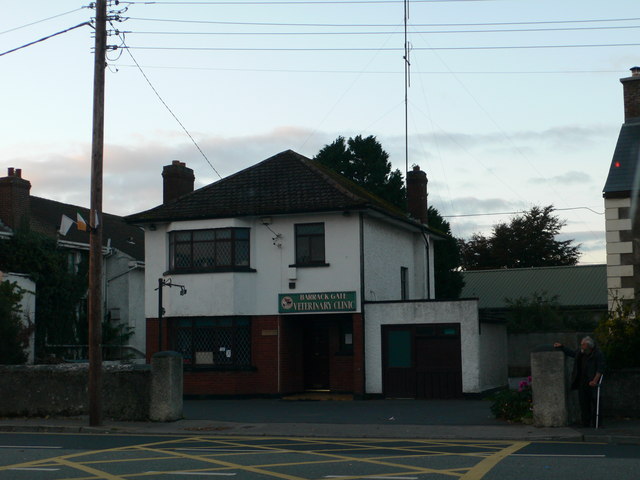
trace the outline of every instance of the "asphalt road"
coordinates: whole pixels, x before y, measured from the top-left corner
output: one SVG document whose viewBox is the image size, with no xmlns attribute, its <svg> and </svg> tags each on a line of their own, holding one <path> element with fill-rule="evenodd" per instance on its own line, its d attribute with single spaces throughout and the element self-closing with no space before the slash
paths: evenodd
<svg viewBox="0 0 640 480">
<path fill-rule="evenodd" d="M 142 478 L 180 480 L 187 478 L 274 479 L 302 480 L 340 478 L 346 479 L 427 480 L 458 478 L 464 480 L 549 480 L 596 479 L 637 480 L 640 469 L 640 446 L 583 443 L 468 440 L 310 438 L 278 437 L 241 437 L 198 435 L 92 435 L 35 433 L 31 434 L 7 433 L 0 435 L 0 480 L 41 480 L 84 479 L 126 480 Z"/>
</svg>

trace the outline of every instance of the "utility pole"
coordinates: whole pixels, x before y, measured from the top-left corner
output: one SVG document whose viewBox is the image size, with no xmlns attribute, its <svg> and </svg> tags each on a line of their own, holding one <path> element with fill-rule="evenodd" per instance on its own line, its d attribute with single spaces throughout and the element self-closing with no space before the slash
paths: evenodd
<svg viewBox="0 0 640 480">
<path fill-rule="evenodd" d="M 102 333 L 102 223 L 102 188 L 103 166 L 104 121 L 105 72 L 106 66 L 106 24 L 107 0 L 96 0 L 95 5 L 96 10 L 95 29 L 94 84 L 93 101 L 93 124 L 91 166 L 90 230 L 89 273 L 88 317 L 89 353 L 89 379 L 88 383 L 89 403 L 89 422 L 91 426 L 98 426 L 102 424 L 102 353 L 101 349 Z"/>
</svg>

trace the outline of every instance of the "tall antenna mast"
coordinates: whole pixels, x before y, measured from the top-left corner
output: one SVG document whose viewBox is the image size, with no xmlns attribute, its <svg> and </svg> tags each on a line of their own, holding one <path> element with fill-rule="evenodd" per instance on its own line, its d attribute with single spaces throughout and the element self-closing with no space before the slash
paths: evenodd
<svg viewBox="0 0 640 480">
<path fill-rule="evenodd" d="M 404 100 L 405 106 L 405 179 L 407 178 L 408 170 L 408 159 L 409 155 L 408 144 L 408 89 L 410 86 L 410 60 L 409 56 L 410 52 L 410 45 L 408 39 L 407 25 L 409 16 L 409 0 L 404 0 L 404 79 L 404 92 L 405 96 Z"/>
</svg>

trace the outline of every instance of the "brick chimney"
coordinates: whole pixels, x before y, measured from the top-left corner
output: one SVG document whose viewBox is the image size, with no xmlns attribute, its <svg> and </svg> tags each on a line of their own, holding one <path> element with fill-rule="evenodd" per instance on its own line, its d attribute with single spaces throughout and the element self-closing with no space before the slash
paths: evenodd
<svg viewBox="0 0 640 480">
<path fill-rule="evenodd" d="M 21 178 L 21 169 L 16 169 L 9 167 L 7 176 L 0 179 L 0 220 L 6 225 L 15 231 L 26 222 L 28 222 L 30 214 L 30 190 L 31 186 L 30 182 Z"/>
<path fill-rule="evenodd" d="M 420 169 L 420 167 L 416 165 L 413 170 L 407 173 L 407 200 L 409 215 L 423 224 L 427 224 L 427 213 L 428 209 L 427 196 L 427 185 L 428 181 L 426 173 Z"/>
<path fill-rule="evenodd" d="M 623 86 L 625 121 L 626 122 L 632 119 L 640 117 L 640 67 L 637 66 L 630 68 L 632 76 L 620 79 Z"/>
<path fill-rule="evenodd" d="M 185 166 L 186 164 L 175 159 L 171 165 L 164 166 L 162 174 L 163 178 L 163 203 L 166 204 L 173 201 L 179 197 L 188 193 L 193 192 L 195 178 L 193 170 Z"/>
</svg>

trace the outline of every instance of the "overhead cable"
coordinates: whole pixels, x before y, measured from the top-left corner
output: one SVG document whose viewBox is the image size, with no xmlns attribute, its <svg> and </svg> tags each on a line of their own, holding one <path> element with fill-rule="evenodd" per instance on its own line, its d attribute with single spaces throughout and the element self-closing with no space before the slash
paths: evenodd
<svg viewBox="0 0 640 480">
<path fill-rule="evenodd" d="M 19 50 L 33 45 L 44 41 L 54 37 L 68 32 L 83 26 L 91 25 L 91 22 L 84 22 L 75 26 L 59 32 L 52 34 L 37 40 L 21 46 L 4 52 L 0 53 L 0 57 L 5 55 Z"/>
<path fill-rule="evenodd" d="M 121 36 L 123 47 L 127 49 L 127 52 L 133 61 L 147 83 L 163 105 L 176 121 L 195 146 L 200 153 L 219 178 L 223 178 L 213 165 L 193 137 L 180 120 L 167 104 L 153 85 L 125 43 L 123 35 Z"/>
<path fill-rule="evenodd" d="M 4 34 L 34 25 L 72 13 L 73 13 L 88 7 L 84 6 L 79 8 L 66 12 L 56 15 L 49 17 L 33 22 L 17 27 L 7 30 L 0 32 L 0 35 Z"/>
</svg>

